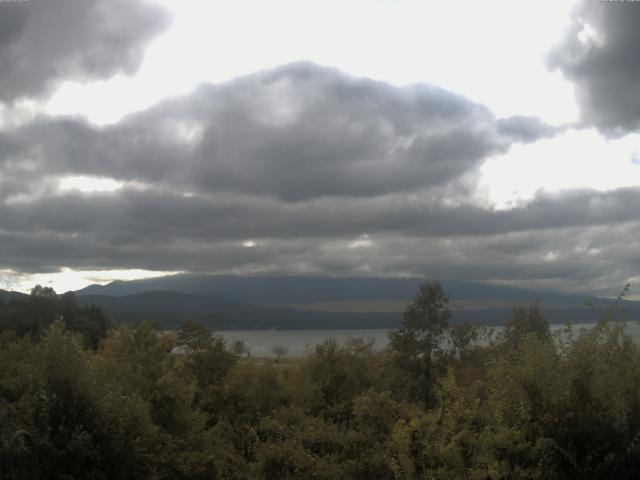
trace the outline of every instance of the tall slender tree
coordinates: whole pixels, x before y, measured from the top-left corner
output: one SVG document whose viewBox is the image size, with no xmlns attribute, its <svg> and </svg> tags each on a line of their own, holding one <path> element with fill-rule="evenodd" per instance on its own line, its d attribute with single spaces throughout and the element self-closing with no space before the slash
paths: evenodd
<svg viewBox="0 0 640 480">
<path fill-rule="evenodd" d="M 443 336 L 447 328 L 450 315 L 448 295 L 444 292 L 440 283 L 436 281 L 430 281 L 420 285 L 413 303 L 407 306 L 404 313 L 404 318 L 401 328 L 390 334 L 391 345 L 395 352 L 398 366 L 407 372 L 410 391 L 410 395 L 415 400 L 421 400 L 428 407 L 432 405 L 433 397 L 433 358 L 440 351 Z"/>
</svg>

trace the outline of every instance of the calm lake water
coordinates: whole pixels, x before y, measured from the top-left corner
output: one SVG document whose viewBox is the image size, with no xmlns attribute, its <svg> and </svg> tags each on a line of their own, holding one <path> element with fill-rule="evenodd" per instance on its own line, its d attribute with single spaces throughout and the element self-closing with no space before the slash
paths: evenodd
<svg viewBox="0 0 640 480">
<path fill-rule="evenodd" d="M 277 346 L 282 346 L 286 348 L 288 357 L 300 356 L 305 353 L 307 348 L 321 343 L 330 338 L 335 338 L 339 344 L 344 344 L 349 338 L 360 337 L 374 338 L 376 348 L 383 348 L 388 342 L 388 333 L 393 330 L 385 329 L 354 329 L 350 330 L 259 330 L 225 331 L 218 332 L 230 343 L 241 339 L 250 349 L 252 357 L 270 357 L 274 355 L 271 349 Z M 627 331 L 635 341 L 640 343 L 640 324 L 636 322 L 627 322 Z M 592 328 L 596 323 L 573 324 L 573 332 L 577 332 L 582 328 Z M 563 329 L 564 325 L 552 325 L 552 330 Z M 499 331 L 502 327 L 494 327 L 495 332 Z"/>
</svg>

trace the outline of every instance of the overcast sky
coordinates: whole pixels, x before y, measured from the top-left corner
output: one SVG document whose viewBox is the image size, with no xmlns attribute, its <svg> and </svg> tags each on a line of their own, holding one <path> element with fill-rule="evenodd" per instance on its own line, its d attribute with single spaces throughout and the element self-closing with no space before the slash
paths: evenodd
<svg viewBox="0 0 640 480">
<path fill-rule="evenodd" d="M 614 295 L 628 282 L 640 284 L 640 2 L 494 0 L 445 2 L 417 0 L 277 0 L 265 1 L 127 0 L 0 0 L 0 288 L 27 291 L 37 282 L 62 292 L 92 283 L 181 272 L 253 274 L 309 274 L 347 276 L 418 276 L 449 280 L 467 280 Z"/>
</svg>

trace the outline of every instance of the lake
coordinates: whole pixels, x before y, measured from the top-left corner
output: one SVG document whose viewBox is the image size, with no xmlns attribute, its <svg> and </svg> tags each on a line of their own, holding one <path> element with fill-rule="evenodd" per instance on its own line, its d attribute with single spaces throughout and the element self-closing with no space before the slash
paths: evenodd
<svg viewBox="0 0 640 480">
<path fill-rule="evenodd" d="M 274 356 L 271 349 L 276 346 L 284 346 L 287 350 L 286 356 L 293 357 L 304 354 L 308 346 L 320 344 L 330 338 L 335 338 L 339 344 L 344 344 L 349 338 L 360 337 L 374 338 L 376 348 L 383 348 L 388 342 L 388 334 L 392 329 L 350 329 L 340 330 L 335 330 L 252 330 L 222 331 L 218 332 L 230 343 L 242 339 L 250 350 L 252 356 L 259 357 L 270 357 Z M 640 324 L 636 321 L 627 323 L 626 330 L 636 342 L 640 342 Z M 592 328 L 596 323 L 573 324 L 574 333 L 583 328 Z M 564 325 L 551 325 L 552 330 L 563 329 Z M 503 327 L 494 327 L 495 331 L 499 331 Z"/>
</svg>

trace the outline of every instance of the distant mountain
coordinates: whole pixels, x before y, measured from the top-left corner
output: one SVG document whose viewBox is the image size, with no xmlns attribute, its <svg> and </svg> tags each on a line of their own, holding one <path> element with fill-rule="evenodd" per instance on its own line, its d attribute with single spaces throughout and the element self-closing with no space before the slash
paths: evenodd
<svg viewBox="0 0 640 480">
<path fill-rule="evenodd" d="M 319 329 L 344 328 L 393 328 L 399 325 L 402 316 L 395 313 L 307 312 L 293 309 L 257 306 L 225 301 L 210 297 L 175 292 L 153 291 L 118 297 L 102 295 L 78 295 L 78 301 L 82 304 L 94 304 L 99 306 L 117 323 L 138 323 L 144 321 L 150 321 L 157 324 L 162 328 L 172 328 L 187 320 L 192 320 L 217 329 Z"/>
<path fill-rule="evenodd" d="M 425 279 L 415 278 L 342 278 L 299 276 L 238 276 L 216 275 L 174 275 L 149 279 L 126 281 L 115 281 L 103 286 L 99 285 L 91 285 L 75 293 L 79 295 L 100 295 L 123 296 L 152 291 L 168 291 L 207 296 L 231 301 L 256 305 L 301 304 L 363 300 L 389 301 L 394 300 L 410 301 L 414 298 L 418 285 Z M 449 293 L 451 300 L 474 299 L 505 299 L 528 304 L 538 299 L 544 300 L 584 303 L 584 296 L 561 294 L 528 290 L 470 282 L 442 282 L 444 290 Z"/>
<path fill-rule="evenodd" d="M 16 299 L 26 297 L 27 295 L 23 293 L 14 291 L 8 291 L 0 289 L 0 300 L 7 302 Z"/>
<path fill-rule="evenodd" d="M 189 319 L 220 329 L 275 328 L 279 329 L 330 328 L 393 328 L 401 323 L 403 306 L 410 303 L 421 279 L 342 278 L 289 276 L 254 276 L 175 275 L 151 279 L 113 282 L 105 286 L 93 285 L 76 292 L 80 303 L 96 303 L 118 322 L 154 321 L 169 328 Z M 467 282 L 443 282 L 444 289 L 451 295 L 452 323 L 468 321 L 478 324 L 501 325 L 510 317 L 513 305 L 530 305 L 539 299 L 544 313 L 552 323 L 561 323 L 569 320 L 575 323 L 595 321 L 598 317 L 585 303 L 584 296 L 535 291 Z M 628 313 L 627 318 L 634 319 L 640 318 L 640 302 L 624 302 L 622 306 Z M 590 301 L 599 308 L 605 309 L 612 300 L 592 297 Z"/>
<path fill-rule="evenodd" d="M 370 312 L 308 311 L 291 308 L 256 306 L 219 300 L 209 297 L 173 292 L 144 292 L 144 293 L 120 297 L 97 295 L 78 295 L 78 301 L 82 304 L 94 304 L 100 306 L 117 324 L 147 321 L 157 324 L 159 328 L 175 328 L 186 320 L 193 320 L 218 330 L 249 329 L 347 329 L 370 328 L 397 328 L 403 319 L 400 312 Z M 451 324 L 457 324 L 466 321 L 479 325 L 502 325 L 511 315 L 511 308 L 486 308 L 482 309 L 453 310 Z M 543 308 L 544 315 L 553 323 L 561 323 L 569 320 L 575 323 L 593 322 L 597 319 L 596 315 L 585 307 Z M 633 306 L 638 313 L 638 304 Z"/>
</svg>

